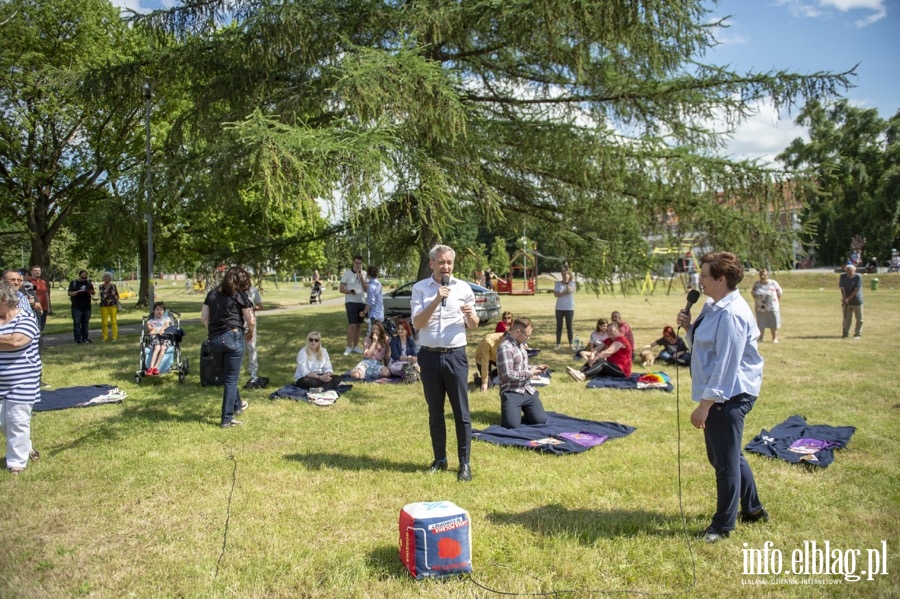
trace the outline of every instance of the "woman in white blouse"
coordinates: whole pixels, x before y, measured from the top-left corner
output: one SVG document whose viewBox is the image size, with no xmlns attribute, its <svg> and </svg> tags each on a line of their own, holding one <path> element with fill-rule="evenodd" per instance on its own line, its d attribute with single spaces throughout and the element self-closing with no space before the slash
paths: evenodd
<svg viewBox="0 0 900 599">
<path fill-rule="evenodd" d="M 314 331 L 308 334 L 306 346 L 299 351 L 296 359 L 295 386 L 307 389 L 317 388 L 332 389 L 340 385 L 341 381 L 340 377 L 334 375 L 328 352 L 322 345 L 320 332 Z"/>
</svg>

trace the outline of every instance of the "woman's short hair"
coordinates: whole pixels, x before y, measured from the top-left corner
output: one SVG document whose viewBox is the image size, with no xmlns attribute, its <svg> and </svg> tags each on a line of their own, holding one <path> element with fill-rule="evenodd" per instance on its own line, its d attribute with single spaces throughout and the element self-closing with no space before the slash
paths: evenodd
<svg viewBox="0 0 900 599">
<path fill-rule="evenodd" d="M 736 255 L 730 252 L 719 251 L 721 252 L 710 252 L 702 256 L 700 260 L 700 265 L 709 264 L 709 272 L 712 277 L 716 279 L 724 277 L 728 288 L 734 291 L 743 278 L 743 267 L 741 262 Z"/>
<path fill-rule="evenodd" d="M 501 316 L 501 320 L 506 320 L 508 316 L 511 320 L 513 317 L 513 313 L 510 311 L 504 311 Z"/>
<path fill-rule="evenodd" d="M 12 309 L 18 307 L 19 301 L 18 295 L 16 291 L 8 281 L 3 278 L 0 282 L 0 304 L 8 309 Z"/>
<path fill-rule="evenodd" d="M 618 322 L 613 321 L 609 323 L 608 324 L 608 331 L 621 331 L 621 328 Z"/>
<path fill-rule="evenodd" d="M 249 274 L 242 268 L 234 265 L 227 270 L 219 287 L 220 292 L 229 296 L 233 295 L 237 292 L 247 292 L 251 287 Z"/>
<path fill-rule="evenodd" d="M 156 308 L 161 307 L 165 312 L 166 308 L 167 310 L 165 302 L 161 301 L 158 301 L 154 303 L 152 312 L 156 310 Z"/>
<path fill-rule="evenodd" d="M 378 278 L 379 274 L 379 267 L 375 265 L 369 265 L 367 268 L 367 276 L 370 278 Z"/>
<path fill-rule="evenodd" d="M 110 280 L 112 279 L 113 275 L 113 273 L 109 271 L 105 271 L 102 275 L 102 279 L 110 278 Z"/>
</svg>

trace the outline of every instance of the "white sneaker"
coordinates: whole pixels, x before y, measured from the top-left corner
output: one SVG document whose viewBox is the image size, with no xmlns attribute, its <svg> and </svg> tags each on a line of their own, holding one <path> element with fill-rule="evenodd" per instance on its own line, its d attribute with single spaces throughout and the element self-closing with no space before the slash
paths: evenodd
<svg viewBox="0 0 900 599">
<path fill-rule="evenodd" d="M 343 353 L 344 356 L 348 356 L 352 353 L 352 349 L 350 347 L 346 347 Z"/>
<path fill-rule="evenodd" d="M 584 373 L 571 367 L 567 367 L 566 370 L 568 375 L 573 379 L 578 382 L 584 382 L 586 378 Z"/>
<path fill-rule="evenodd" d="M 779 342 L 779 340 L 778 339 L 774 339 L 773 342 L 774 344 L 778 344 Z"/>
<path fill-rule="evenodd" d="M 363 353 L 361 349 L 357 346 L 356 346 L 351 349 L 352 353 L 362 354 Z"/>
</svg>

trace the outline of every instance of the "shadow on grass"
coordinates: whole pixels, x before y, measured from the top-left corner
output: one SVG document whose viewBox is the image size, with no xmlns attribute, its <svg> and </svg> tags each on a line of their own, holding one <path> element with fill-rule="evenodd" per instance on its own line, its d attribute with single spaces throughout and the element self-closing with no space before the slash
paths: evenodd
<svg viewBox="0 0 900 599">
<path fill-rule="evenodd" d="M 367 564 L 378 580 L 385 580 L 397 578 L 406 578 L 408 575 L 406 570 L 399 558 L 399 547 L 395 544 L 390 544 L 376 548 L 368 553 Z"/>
<path fill-rule="evenodd" d="M 92 426 L 85 434 L 64 445 L 54 448 L 54 454 L 82 447 L 116 440 L 130 435 L 138 426 L 143 428 L 148 425 L 172 423 L 194 423 L 204 426 L 215 426 L 219 420 L 219 411 L 205 402 L 198 401 L 156 406 L 148 406 L 141 401 L 136 405 L 123 403 L 120 413 Z"/>
<path fill-rule="evenodd" d="M 487 423 L 484 428 L 495 424 L 500 425 L 499 401 L 497 410 L 476 410 L 470 412 L 470 417 L 474 427 L 474 422 L 483 423 Z M 450 420 L 452 420 L 451 416 Z"/>
<path fill-rule="evenodd" d="M 521 512 L 495 512 L 487 514 L 487 519 L 497 525 L 524 526 L 543 536 L 560 536 L 573 537 L 583 544 L 592 545 L 598 540 L 638 534 L 667 537 L 683 535 L 680 518 L 676 515 L 667 515 L 641 510 L 607 510 L 569 509 L 556 503 Z"/>
<path fill-rule="evenodd" d="M 373 458 L 368 456 L 336 453 L 312 453 L 308 454 L 289 454 L 284 457 L 288 460 L 304 463 L 309 469 L 318 470 L 325 468 L 331 468 L 354 471 L 373 470 L 371 471 L 386 470 L 409 473 L 422 473 L 427 471 L 427 465 L 419 462 L 402 462 Z"/>
</svg>

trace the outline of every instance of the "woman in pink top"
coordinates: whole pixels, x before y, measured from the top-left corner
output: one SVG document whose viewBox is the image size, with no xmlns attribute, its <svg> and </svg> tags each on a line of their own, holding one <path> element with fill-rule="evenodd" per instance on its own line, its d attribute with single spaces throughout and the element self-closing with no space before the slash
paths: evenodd
<svg viewBox="0 0 900 599">
<path fill-rule="evenodd" d="M 370 335 L 365 338 L 365 348 L 363 352 L 364 359 L 357 364 L 350 373 L 351 378 L 356 380 L 365 379 L 373 380 L 390 376 L 389 364 L 390 350 L 390 340 L 381 321 L 373 320 Z"/>
</svg>

